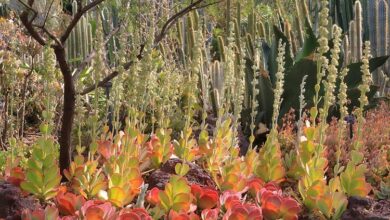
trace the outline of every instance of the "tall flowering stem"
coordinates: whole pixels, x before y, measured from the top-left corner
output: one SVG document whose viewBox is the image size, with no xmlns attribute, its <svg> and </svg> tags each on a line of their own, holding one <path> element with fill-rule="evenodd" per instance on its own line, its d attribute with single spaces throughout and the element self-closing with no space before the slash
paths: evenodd
<svg viewBox="0 0 390 220">
<path fill-rule="evenodd" d="M 325 75 L 326 70 L 328 67 L 328 60 L 325 55 L 329 50 L 328 41 L 328 37 L 329 33 L 328 28 L 329 21 L 328 19 L 329 15 L 329 11 L 328 6 L 329 2 L 326 0 L 322 0 L 321 2 L 321 6 L 322 8 L 319 15 L 319 25 L 320 23 L 319 32 L 319 47 L 317 55 L 317 82 L 315 86 L 315 90 L 314 105 L 315 105 L 311 112 L 314 125 L 315 125 L 316 121 L 315 120 L 317 116 L 318 112 L 317 111 L 317 107 L 319 100 L 319 94 L 321 82 L 322 79 Z"/>
<path fill-rule="evenodd" d="M 279 41 L 278 52 L 277 62 L 278 66 L 278 70 L 276 74 L 276 84 L 274 92 L 273 114 L 272 123 L 272 133 L 276 132 L 276 127 L 280 109 L 281 101 L 282 103 L 282 99 L 281 97 L 283 93 L 284 80 L 284 76 L 285 66 L 284 68 L 285 60 L 285 45 L 281 40 Z"/>
<path fill-rule="evenodd" d="M 335 172 L 335 176 L 337 176 L 340 165 L 340 161 L 341 151 L 340 147 L 343 136 L 345 129 L 346 123 L 344 119 L 348 114 L 347 101 L 347 88 L 348 88 L 344 80 L 349 70 L 348 68 L 344 68 L 340 73 L 339 75 L 340 83 L 340 87 L 339 89 L 337 99 L 338 97 L 338 103 L 340 111 L 340 117 L 338 123 L 338 140 L 336 155 L 336 163 L 334 171 Z"/>
<path fill-rule="evenodd" d="M 323 98 L 324 100 L 324 104 L 322 109 L 320 109 L 321 116 L 320 133 L 320 137 L 319 144 L 322 145 L 324 141 L 324 134 L 327 127 L 327 120 L 329 109 L 334 103 L 335 105 L 336 98 L 334 94 L 336 83 L 338 71 L 340 50 L 342 38 L 341 40 L 342 31 L 341 28 L 334 24 L 333 29 L 333 40 L 334 46 L 331 50 L 331 62 L 328 66 L 327 71 L 328 72 L 326 81 L 323 82 L 325 90 L 325 94 Z"/>
<path fill-rule="evenodd" d="M 360 93 L 360 99 L 359 97 L 360 107 L 356 109 L 355 113 L 357 117 L 357 129 L 356 140 L 354 144 L 354 146 L 355 150 L 359 150 L 361 148 L 362 142 L 361 144 L 362 134 L 362 128 L 365 120 L 363 115 L 364 109 L 369 103 L 368 102 L 367 94 L 370 90 L 370 85 L 372 82 L 372 77 L 369 68 L 369 60 L 371 56 L 370 44 L 369 40 L 365 42 L 365 47 L 363 52 L 364 54 L 363 56 L 361 69 L 362 75 L 362 83 L 359 87 Z"/>
</svg>

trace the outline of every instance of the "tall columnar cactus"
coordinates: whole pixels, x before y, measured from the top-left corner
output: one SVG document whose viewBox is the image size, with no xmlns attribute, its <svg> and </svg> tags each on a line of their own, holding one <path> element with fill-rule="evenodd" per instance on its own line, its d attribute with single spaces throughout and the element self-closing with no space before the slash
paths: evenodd
<svg viewBox="0 0 390 220">
<path fill-rule="evenodd" d="M 363 51 L 363 31 L 362 26 L 363 22 L 362 13 L 362 7 L 360 1 L 356 1 L 355 4 L 354 10 L 355 16 L 354 18 L 355 22 L 355 34 L 354 32 L 356 42 L 354 42 L 353 46 L 355 47 L 355 51 L 354 49 L 355 54 L 353 55 L 356 60 L 356 61 L 360 61 L 362 57 Z"/>
<path fill-rule="evenodd" d="M 385 0 L 379 0 L 378 4 L 377 5 L 376 28 L 376 47 L 376 55 L 379 56 L 389 55 L 389 32 L 388 34 L 389 28 L 389 11 L 388 6 Z M 385 72 L 389 73 L 389 62 L 387 62 L 382 68 Z"/>
<path fill-rule="evenodd" d="M 366 4 L 367 4 L 367 8 L 368 32 L 369 39 L 371 43 L 372 55 L 377 57 L 380 56 L 389 55 L 390 39 L 390 35 L 388 32 L 390 28 L 389 25 L 390 18 L 389 16 L 390 4 L 390 0 L 368 0 Z M 390 72 L 390 63 L 388 60 L 387 63 L 373 74 L 374 81 L 376 84 L 380 84 L 380 72 L 382 71 L 389 76 Z"/>
<path fill-rule="evenodd" d="M 345 66 L 349 65 L 351 61 L 350 58 L 350 51 L 351 53 L 349 38 L 347 35 L 345 35 L 343 40 L 343 44 L 344 58 L 344 66 Z"/>
<path fill-rule="evenodd" d="M 350 52 L 351 58 L 350 56 L 350 61 L 355 62 L 355 57 L 353 56 L 357 53 L 355 51 L 357 47 L 356 46 L 356 27 L 355 22 L 356 21 L 352 20 L 349 25 L 349 36 L 350 48 Z"/>
<path fill-rule="evenodd" d="M 72 32 L 69 39 L 66 43 L 67 51 L 67 57 L 68 61 L 72 64 L 76 64 L 83 60 L 92 50 L 92 44 L 93 46 L 92 37 L 92 28 L 90 23 L 88 13 L 82 17 L 80 21 L 76 26 L 76 27 Z M 73 9 L 73 17 L 77 13 L 77 2 L 73 1 L 72 5 Z"/>
<path fill-rule="evenodd" d="M 369 33 L 368 35 L 371 43 L 372 51 L 372 55 L 376 57 L 377 55 L 376 51 L 377 49 L 376 38 L 377 38 L 376 34 L 377 28 L 376 14 L 378 6 L 378 1 L 374 0 L 375 1 L 368 1 L 367 4 L 367 12 L 368 18 L 367 16 L 369 27 Z"/>
</svg>

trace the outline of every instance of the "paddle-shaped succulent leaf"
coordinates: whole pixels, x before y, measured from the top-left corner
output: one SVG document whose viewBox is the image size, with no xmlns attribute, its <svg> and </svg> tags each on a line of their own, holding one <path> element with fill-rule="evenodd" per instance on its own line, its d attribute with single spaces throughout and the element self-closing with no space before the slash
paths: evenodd
<svg viewBox="0 0 390 220">
<path fill-rule="evenodd" d="M 282 162 L 280 146 L 276 138 L 268 138 L 264 146 L 260 149 L 259 154 L 258 163 L 255 169 L 255 175 L 263 180 L 267 182 L 274 181 L 282 181 L 285 176 L 285 169 Z M 272 135 L 274 134 L 269 134 Z"/>
<path fill-rule="evenodd" d="M 191 192 L 192 194 L 195 198 L 197 207 L 201 209 L 212 209 L 218 206 L 219 202 L 219 195 L 217 191 L 213 189 L 204 187 L 204 188 L 196 184 L 192 184 L 194 185 L 191 185 Z"/>
<path fill-rule="evenodd" d="M 170 178 L 169 182 L 165 185 L 165 189 L 161 190 L 154 188 L 147 194 L 146 199 L 149 203 L 155 205 L 158 209 L 163 211 L 167 215 L 171 209 L 177 212 L 186 212 L 190 211 L 191 205 L 193 198 L 191 192 L 191 188 L 185 178 L 175 175 Z"/>
<path fill-rule="evenodd" d="M 184 131 L 181 133 L 179 141 L 174 141 L 174 151 L 176 156 L 185 161 L 191 162 L 191 161 L 195 160 L 195 158 L 199 151 L 196 140 L 191 138 L 192 132 L 192 128 L 188 128 L 187 131 Z"/>
<path fill-rule="evenodd" d="M 33 149 L 32 154 L 27 164 L 26 179 L 20 185 L 22 189 L 36 196 L 42 202 L 46 200 L 50 199 L 56 196 L 57 192 L 57 188 L 60 184 L 61 178 L 59 170 L 57 163 L 57 158 L 56 154 L 57 148 L 53 140 L 49 138 L 40 138 L 34 146 Z"/>
<path fill-rule="evenodd" d="M 152 218 L 144 208 L 135 208 L 131 209 L 122 209 L 119 213 L 117 219 L 118 220 L 152 220 Z"/>
<path fill-rule="evenodd" d="M 114 207 L 110 204 L 112 203 L 95 200 L 89 200 L 91 201 L 87 201 L 81 208 L 81 212 L 80 214 L 82 218 L 83 219 L 101 219 L 114 220 L 115 218 L 115 207 Z"/>
<path fill-rule="evenodd" d="M 344 192 L 349 196 L 356 196 L 365 197 L 369 193 L 371 189 L 370 185 L 366 182 L 365 177 L 365 173 L 367 169 L 365 165 L 364 164 L 358 165 L 356 166 L 354 163 L 350 162 L 343 173 L 341 173 L 340 178 L 341 186 Z"/>
<path fill-rule="evenodd" d="M 60 220 L 59 215 L 58 209 L 54 207 L 50 206 L 48 206 L 44 209 L 46 210 L 40 209 L 32 211 L 28 209 L 23 211 L 22 214 L 22 219 L 25 220 Z"/>
<path fill-rule="evenodd" d="M 200 217 L 196 214 L 192 212 L 188 214 L 184 212 L 185 213 L 179 213 L 173 210 L 172 209 L 169 213 L 168 218 L 166 219 L 171 220 L 200 220 Z"/>
<path fill-rule="evenodd" d="M 124 153 L 120 153 L 120 155 L 115 158 L 111 158 L 111 160 L 107 161 L 104 166 L 106 174 L 108 178 L 108 200 L 118 207 L 122 207 L 130 203 L 140 192 L 141 187 L 143 183 L 143 179 L 140 172 L 139 168 L 139 164 L 137 158 L 130 157 Z"/>
<path fill-rule="evenodd" d="M 202 220 L 218 220 L 219 213 L 219 209 L 217 208 L 215 209 L 205 209 L 201 212 L 201 216 Z"/>
<path fill-rule="evenodd" d="M 75 160 L 71 164 L 69 170 L 65 170 L 64 174 L 69 181 L 71 182 L 71 186 L 74 191 L 78 192 L 82 195 L 87 199 L 90 199 L 98 195 L 101 190 L 105 190 L 107 186 L 106 178 L 101 169 L 97 169 L 99 164 L 97 160 L 91 160 L 85 161 L 85 158 L 80 154 L 75 157 Z"/>
<path fill-rule="evenodd" d="M 284 196 L 280 187 L 274 182 L 266 183 L 257 193 L 256 200 L 259 205 L 261 205 L 264 217 L 271 220 L 274 219 L 298 219 L 298 215 L 301 209 L 297 201 L 290 197 Z"/>
<path fill-rule="evenodd" d="M 259 178 L 255 177 L 253 177 L 247 181 L 248 192 L 251 196 L 255 198 L 258 192 L 263 188 L 265 184 L 264 181 Z"/>
<path fill-rule="evenodd" d="M 9 175 L 5 176 L 6 181 L 16 186 L 20 186 L 20 183 L 25 180 L 25 174 L 22 168 L 20 167 L 14 167 L 10 169 Z"/>
<path fill-rule="evenodd" d="M 156 134 L 152 135 L 151 140 L 148 142 L 146 144 L 148 150 L 148 154 L 150 158 L 152 166 L 156 168 L 160 166 L 161 164 L 166 162 L 171 156 L 173 151 L 173 146 L 171 142 L 171 138 L 170 136 L 172 131 L 170 130 L 158 129 L 160 130 L 157 130 Z"/>
<path fill-rule="evenodd" d="M 60 187 L 58 191 L 57 195 L 55 198 L 56 203 L 60 213 L 63 215 L 68 216 L 74 216 L 78 210 L 82 207 L 85 202 L 85 199 L 80 195 L 76 195 L 70 192 L 67 192 L 67 188 L 65 187 Z"/>
<path fill-rule="evenodd" d="M 223 220 L 242 220 L 262 220 L 263 218 L 262 211 L 261 207 L 257 206 L 258 205 L 247 203 L 243 204 L 239 203 L 235 203 L 231 208 L 229 208 L 223 217 Z"/>
<path fill-rule="evenodd" d="M 182 211 L 187 212 L 190 208 L 192 197 L 191 193 L 191 189 L 187 182 L 184 178 L 177 176 L 172 176 L 170 179 L 169 183 L 166 184 L 165 189 L 164 191 L 160 191 L 159 194 L 160 200 L 160 204 L 163 209 L 167 211 L 171 209 L 178 212 Z"/>
</svg>

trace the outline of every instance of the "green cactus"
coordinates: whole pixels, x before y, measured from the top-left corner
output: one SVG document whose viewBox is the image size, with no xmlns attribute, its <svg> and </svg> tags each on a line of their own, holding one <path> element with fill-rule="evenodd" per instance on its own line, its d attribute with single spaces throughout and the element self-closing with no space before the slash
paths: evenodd
<svg viewBox="0 0 390 220">
<path fill-rule="evenodd" d="M 377 56 L 382 56 L 390 54 L 388 48 L 389 44 L 389 23 L 388 25 L 389 17 L 389 9 L 387 4 L 385 0 L 379 0 L 378 4 L 377 5 L 376 28 L 376 50 Z M 388 73 L 389 68 L 388 61 L 386 65 L 381 68 L 383 71 Z"/>
<path fill-rule="evenodd" d="M 72 32 L 69 39 L 66 43 L 67 53 L 67 60 L 71 65 L 75 66 L 81 62 L 92 50 L 92 44 L 93 46 L 92 37 L 92 27 L 89 21 L 89 15 L 87 14 L 82 17 L 80 21 L 76 26 L 76 27 Z M 77 2 L 73 1 L 72 5 L 73 9 L 73 16 L 75 16 L 77 9 Z"/>
<path fill-rule="evenodd" d="M 355 4 L 354 10 L 355 16 L 354 18 L 355 22 L 355 34 L 354 34 L 356 42 L 353 43 L 353 44 L 355 48 L 354 50 L 355 54 L 353 55 L 356 60 L 356 61 L 360 61 L 362 59 L 363 51 L 363 35 L 362 26 L 363 22 L 362 13 L 362 7 L 360 1 L 356 1 Z"/>
<path fill-rule="evenodd" d="M 351 63 L 350 56 L 351 51 L 349 39 L 347 35 L 345 35 L 343 40 L 343 44 L 344 58 L 344 67 L 350 64 Z"/>
</svg>

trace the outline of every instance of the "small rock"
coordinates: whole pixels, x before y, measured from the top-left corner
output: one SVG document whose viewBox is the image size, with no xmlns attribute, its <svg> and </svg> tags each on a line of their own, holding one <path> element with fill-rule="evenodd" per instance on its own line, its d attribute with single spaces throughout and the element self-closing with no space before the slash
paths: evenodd
<svg viewBox="0 0 390 220">
<path fill-rule="evenodd" d="M 174 158 L 175 159 L 170 159 L 164 164 L 163 164 L 161 168 L 156 170 L 150 174 L 146 181 L 149 185 L 149 189 L 156 187 L 162 190 L 164 189 L 166 184 L 171 176 L 175 174 L 175 167 L 177 163 L 182 163 L 182 160 Z M 201 186 L 208 187 L 216 188 L 216 184 L 211 177 L 206 171 L 196 164 L 192 163 L 187 163 L 191 168 L 185 176 L 190 184 L 197 184 Z"/>
<path fill-rule="evenodd" d="M 25 197 L 19 188 L 9 183 L 4 182 L 0 182 L 0 219 L 13 220 L 17 220 L 21 219 L 21 215 L 23 210 L 28 209 L 33 210 L 40 206 L 30 197 Z"/>
<path fill-rule="evenodd" d="M 390 220 L 390 201 L 386 200 L 376 200 L 369 198 L 353 197 L 348 198 L 348 206 L 342 217 L 342 220 Z"/>
</svg>

